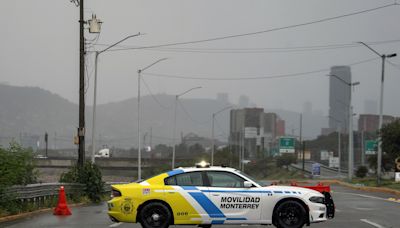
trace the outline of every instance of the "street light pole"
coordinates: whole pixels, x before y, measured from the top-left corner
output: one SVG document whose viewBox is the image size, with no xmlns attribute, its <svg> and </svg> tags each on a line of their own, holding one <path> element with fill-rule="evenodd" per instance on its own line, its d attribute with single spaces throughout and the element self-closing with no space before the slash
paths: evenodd
<svg viewBox="0 0 400 228">
<path fill-rule="evenodd" d="M 366 47 L 380 57 L 381 57 L 382 62 L 381 77 L 380 94 L 379 115 L 379 124 L 378 128 L 379 132 L 378 141 L 377 164 L 377 184 L 380 185 L 381 181 L 381 175 L 382 155 L 382 141 L 381 132 L 383 121 L 383 106 L 384 86 L 385 65 L 386 58 L 390 58 L 395 57 L 398 55 L 396 53 L 388 54 L 389 55 L 379 53 L 364 42 L 358 42 Z"/>
<path fill-rule="evenodd" d="M 147 69 L 162 61 L 168 59 L 166 58 L 162 58 L 156 61 L 144 68 L 137 71 L 138 75 L 138 93 L 137 112 L 138 110 L 137 121 L 138 122 L 137 129 L 138 147 L 138 180 L 141 180 L 141 142 L 140 137 L 141 139 L 140 130 L 140 120 L 141 112 L 140 97 L 141 99 L 140 93 L 140 89 L 141 73 Z"/>
<path fill-rule="evenodd" d="M 215 116 L 220 113 L 227 109 L 234 107 L 231 105 L 232 106 L 228 106 L 220 110 L 215 113 L 212 114 L 212 144 L 211 161 L 211 166 L 215 165 L 214 164 L 214 155 L 215 145 L 214 132 L 214 128 Z"/>
<path fill-rule="evenodd" d="M 352 87 L 360 84 L 360 82 L 356 82 L 352 83 L 353 82 L 347 82 L 338 76 L 333 74 L 329 74 L 328 76 L 331 76 L 336 78 L 345 84 L 349 86 L 349 104 L 348 110 L 349 120 L 348 125 L 349 123 L 348 132 L 349 136 L 348 151 L 349 151 L 348 156 L 348 177 L 349 181 L 351 181 L 353 176 L 354 156 L 353 145 L 353 127 L 352 120 L 353 116 L 352 97 L 352 90 L 351 92 Z"/>
<path fill-rule="evenodd" d="M 98 58 L 100 54 L 119 44 L 128 39 L 134 37 L 141 35 L 140 31 L 139 33 L 125 37 L 125 38 L 115 43 L 100 51 L 96 51 L 95 54 L 95 63 L 94 82 L 94 90 L 93 107 L 92 126 L 92 139 L 91 143 L 92 147 L 91 158 L 91 162 L 94 163 L 95 161 L 95 151 L 96 145 L 95 147 L 96 141 L 95 143 L 96 117 L 97 97 L 97 82 L 98 62 Z"/>
<path fill-rule="evenodd" d="M 176 126 L 177 110 L 177 106 L 178 98 L 183 95 L 187 93 L 188 93 L 193 90 L 203 88 L 199 86 L 200 87 L 194 87 L 182 93 L 175 96 L 174 113 L 174 119 L 173 136 L 173 146 L 172 163 L 172 169 L 176 168 L 175 167 L 175 159 L 176 147 L 175 143 L 176 131 Z"/>
</svg>

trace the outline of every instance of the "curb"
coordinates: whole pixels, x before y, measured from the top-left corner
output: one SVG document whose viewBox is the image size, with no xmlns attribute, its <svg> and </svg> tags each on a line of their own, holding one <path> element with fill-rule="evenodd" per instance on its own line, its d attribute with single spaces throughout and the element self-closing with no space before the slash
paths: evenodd
<svg viewBox="0 0 400 228">
<path fill-rule="evenodd" d="M 336 184 L 347 187 L 352 189 L 370 192 L 378 192 L 392 194 L 399 196 L 400 196 L 400 191 L 398 190 L 388 188 L 384 187 L 376 187 L 360 186 L 337 180 L 322 180 L 319 182 L 326 184 Z"/>
<path fill-rule="evenodd" d="M 6 222 L 8 222 L 20 219 L 29 217 L 46 212 L 54 210 L 53 206 L 52 208 L 45 208 L 29 212 L 26 212 L 18 214 L 1 217 L 0 218 L 0 224 Z M 85 205 L 87 203 L 76 203 L 78 204 L 73 204 L 67 205 L 70 207 L 76 207 Z"/>
</svg>

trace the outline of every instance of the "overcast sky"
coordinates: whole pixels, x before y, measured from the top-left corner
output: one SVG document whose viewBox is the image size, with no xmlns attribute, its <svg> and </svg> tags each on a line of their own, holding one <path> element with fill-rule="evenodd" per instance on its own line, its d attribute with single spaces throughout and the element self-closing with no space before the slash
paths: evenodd
<svg viewBox="0 0 400 228">
<path fill-rule="evenodd" d="M 193 77 L 215 78 L 272 76 L 328 69 L 334 65 L 345 65 L 378 57 L 363 46 L 343 48 L 296 51 L 287 48 L 307 46 L 321 46 L 337 44 L 353 44 L 358 41 L 369 42 L 395 40 L 400 40 L 400 6 L 397 5 L 370 12 L 305 26 L 254 35 L 208 42 L 153 49 L 106 52 L 100 55 L 98 72 L 98 103 L 104 103 L 137 97 L 137 71 L 160 58 L 170 58 L 145 71 L 151 73 Z M 104 49 L 100 44 L 111 44 L 129 35 L 140 32 L 146 34 L 124 41 L 123 46 L 147 46 L 204 39 L 260 31 L 328 18 L 391 4 L 394 0 L 305 0 L 301 1 L 279 0 L 177 0 L 160 1 L 150 0 L 136 1 L 132 0 L 85 0 L 86 20 L 94 13 L 104 22 L 100 36 L 87 33 L 86 37 L 91 44 L 89 51 Z M 0 82 L 21 86 L 37 86 L 58 94 L 78 104 L 79 40 L 78 26 L 79 10 L 68 0 L 14 0 L 2 2 L 0 9 Z M 255 104 L 267 107 L 301 111 L 304 102 L 309 101 L 313 103 L 313 109 L 322 111 L 327 115 L 329 89 L 327 71 L 300 76 L 276 79 L 228 81 L 191 80 L 164 78 L 142 74 L 154 93 L 178 94 L 194 86 L 204 87 L 184 96 L 190 98 L 214 98 L 219 91 L 228 93 L 231 101 L 236 103 L 241 94 L 247 95 Z M 352 66 L 353 80 L 362 83 L 353 91 L 355 113 L 364 112 L 364 100 L 378 100 L 381 64 L 377 59 L 365 63 Z M 399 94 L 400 70 L 388 64 L 386 73 L 384 113 L 400 116 Z M 388 42 L 371 46 L 381 53 L 400 53 L 400 42 Z M 89 54 L 87 65 L 89 80 L 87 103 L 92 104 L 93 82 L 93 54 Z M 400 56 L 391 60 L 394 64 L 400 64 Z M 254 53 L 240 53 L 235 49 L 249 50 Z M 277 52 L 267 48 L 284 48 Z M 143 86 L 143 94 L 148 93 Z"/>
</svg>

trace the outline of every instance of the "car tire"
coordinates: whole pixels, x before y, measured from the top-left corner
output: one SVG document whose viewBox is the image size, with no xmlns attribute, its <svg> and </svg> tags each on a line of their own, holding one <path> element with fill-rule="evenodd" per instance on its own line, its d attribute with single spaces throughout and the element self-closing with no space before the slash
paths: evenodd
<svg viewBox="0 0 400 228">
<path fill-rule="evenodd" d="M 306 219 L 307 214 L 306 210 L 303 205 L 299 202 L 294 200 L 288 200 L 279 204 L 276 209 L 274 213 L 274 221 L 275 219 L 274 225 L 279 228 L 299 228 L 303 227 L 307 220 Z"/>
<path fill-rule="evenodd" d="M 146 205 L 140 210 L 139 215 L 139 221 L 141 224 L 143 228 L 168 228 L 170 224 L 172 217 L 171 213 L 169 209 L 165 204 L 158 202 L 153 202 Z"/>
</svg>

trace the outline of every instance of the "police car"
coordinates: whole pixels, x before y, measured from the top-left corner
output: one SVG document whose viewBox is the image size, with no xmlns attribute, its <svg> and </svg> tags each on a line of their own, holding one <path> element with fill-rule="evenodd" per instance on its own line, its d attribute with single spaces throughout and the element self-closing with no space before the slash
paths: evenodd
<svg viewBox="0 0 400 228">
<path fill-rule="evenodd" d="M 302 227 L 311 223 L 327 221 L 327 208 L 324 196 L 317 191 L 301 187 L 285 186 L 272 186 L 263 187 L 247 175 L 236 169 L 223 167 L 212 167 L 204 165 L 188 168 L 179 168 L 153 177 L 141 182 L 112 186 L 112 198 L 108 203 L 108 214 L 113 222 L 140 223 L 144 228 L 155 227 L 166 228 L 170 225 L 197 225 L 201 227 L 210 227 L 214 224 L 261 224 L 265 225 L 272 224 L 277 227 L 288 228 Z"/>
</svg>

